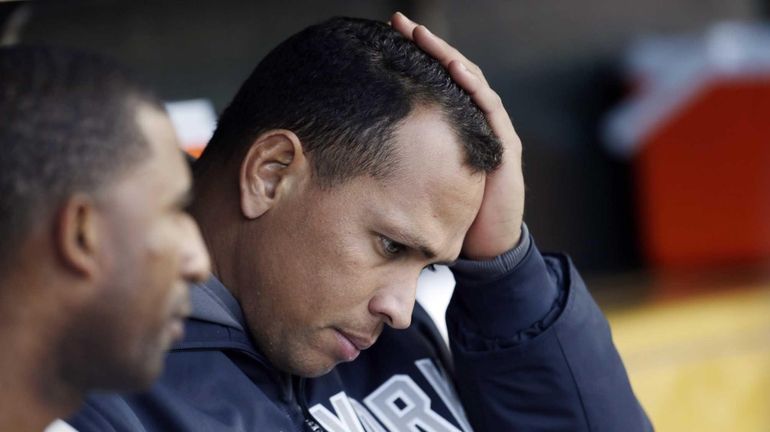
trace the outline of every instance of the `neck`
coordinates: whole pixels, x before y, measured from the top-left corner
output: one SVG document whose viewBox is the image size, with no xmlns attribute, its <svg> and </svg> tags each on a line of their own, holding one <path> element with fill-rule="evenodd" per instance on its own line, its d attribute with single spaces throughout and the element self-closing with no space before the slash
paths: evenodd
<svg viewBox="0 0 770 432">
<path fill-rule="evenodd" d="M 60 366 L 56 363 L 55 346 L 50 330 L 41 332 L 42 325 L 17 319 L 13 322 L 8 322 L 8 315 L 0 314 L 3 318 L 0 322 L 0 338 L 3 342 L 3 355 L 0 355 L 0 431 L 31 431 L 40 432 L 53 420 L 71 415 L 81 403 L 85 393 L 72 388 L 59 376 Z M 35 312 L 37 322 L 45 321 L 42 313 Z M 16 305 L 22 309 L 24 305 Z"/>
<path fill-rule="evenodd" d="M 194 204 L 190 207 L 190 212 L 198 224 L 203 238 L 210 255 L 211 265 L 211 271 L 238 300 L 236 277 L 236 261 L 238 232 L 232 228 L 240 224 L 229 222 L 241 216 L 236 205 L 232 204 L 240 201 L 233 191 L 222 191 L 217 188 L 217 181 L 213 184 L 201 184 L 196 189 L 196 198 Z"/>
<path fill-rule="evenodd" d="M 4 344 L 0 354 L 0 431 L 41 431 L 56 418 L 62 418 L 73 414 L 86 394 L 70 383 L 63 372 L 62 360 L 62 338 L 67 319 L 74 312 L 68 308 L 65 295 L 74 289 L 63 274 L 53 271 L 50 256 L 43 251 L 51 250 L 50 246 L 36 244 L 32 239 L 20 248 L 20 260 L 13 271 L 0 281 L 0 340 Z"/>
<path fill-rule="evenodd" d="M 0 393 L 0 430 L 6 431 L 31 432 L 41 432 L 51 423 L 58 418 L 65 418 L 75 412 L 82 401 L 83 395 L 77 397 L 73 396 L 63 399 L 58 395 L 53 395 L 57 392 L 52 387 L 42 391 L 24 387 L 30 384 L 26 382 L 17 382 L 4 373 L 0 380 Z"/>
<path fill-rule="evenodd" d="M 68 321 L 76 312 L 72 308 L 69 300 L 73 293 L 78 291 L 67 274 L 60 271 L 50 240 L 53 236 L 44 223 L 29 234 L 26 241 L 19 245 L 17 259 L 0 280 L 0 340 L 4 344 L 0 354 L 0 431 L 41 431 L 57 418 L 64 418 L 74 413 L 86 395 L 65 372 L 63 352 L 74 349 L 64 339 Z"/>
</svg>

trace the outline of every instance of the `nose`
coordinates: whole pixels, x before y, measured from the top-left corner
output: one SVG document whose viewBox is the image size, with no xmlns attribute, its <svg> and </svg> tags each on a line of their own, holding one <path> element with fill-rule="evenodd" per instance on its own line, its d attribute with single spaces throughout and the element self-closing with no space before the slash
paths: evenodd
<svg viewBox="0 0 770 432">
<path fill-rule="evenodd" d="M 181 236 L 182 246 L 182 263 L 181 267 L 182 277 L 189 282 L 194 283 L 203 282 L 208 278 L 210 271 L 210 260 L 208 252 L 197 224 L 190 216 L 184 218 L 183 225 L 183 235 Z"/>
<path fill-rule="evenodd" d="M 396 329 L 405 329 L 410 326 L 415 300 L 417 284 L 417 280 L 415 277 L 412 281 L 393 282 L 389 286 L 378 291 L 369 303 L 369 312 L 380 317 L 388 325 Z"/>
</svg>

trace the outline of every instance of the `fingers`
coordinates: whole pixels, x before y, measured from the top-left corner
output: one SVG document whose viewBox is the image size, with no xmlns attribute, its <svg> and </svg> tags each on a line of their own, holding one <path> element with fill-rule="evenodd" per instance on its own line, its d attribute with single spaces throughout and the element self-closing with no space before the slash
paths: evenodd
<svg viewBox="0 0 770 432">
<path fill-rule="evenodd" d="M 449 65 L 448 70 L 453 80 L 470 95 L 474 102 L 484 114 L 490 126 L 497 136 L 502 139 L 504 143 L 510 143 L 514 145 L 518 140 L 514 129 L 500 97 L 495 91 L 490 88 L 488 84 L 471 71 L 466 68 L 464 64 L 460 61 L 453 60 Z"/>
<path fill-rule="evenodd" d="M 395 12 L 391 17 L 390 22 L 391 26 L 409 40 L 413 40 L 413 34 L 414 30 L 418 25 L 400 12 Z"/>
<path fill-rule="evenodd" d="M 448 65 L 447 69 L 452 79 L 472 97 L 474 101 L 486 115 L 500 108 L 501 105 L 497 96 L 492 89 L 474 73 L 467 68 L 461 61 L 456 60 L 452 60 Z"/>
<path fill-rule="evenodd" d="M 480 77 L 483 83 L 487 82 L 480 68 L 475 64 L 469 60 L 461 53 L 442 39 L 432 33 L 424 26 L 418 24 L 399 12 L 397 12 L 392 15 L 390 22 L 393 28 L 400 32 L 406 38 L 413 41 L 424 51 L 437 60 L 446 68 L 455 60 L 463 62 L 467 68 Z"/>
<path fill-rule="evenodd" d="M 480 68 L 447 42 L 432 33 L 424 26 L 418 24 L 398 11 L 391 18 L 391 25 L 404 36 L 413 41 L 426 53 L 440 62 L 449 72 L 453 80 L 470 95 L 473 100 L 486 116 L 490 126 L 504 142 L 518 143 L 517 137 L 507 113 L 498 94 L 490 88 Z"/>
<path fill-rule="evenodd" d="M 482 82 L 486 83 L 486 80 L 480 68 L 468 59 L 460 52 L 445 41 L 432 33 L 425 27 L 425 26 L 419 25 L 413 30 L 413 40 L 422 50 L 439 61 L 446 69 L 452 61 L 460 61 L 472 72 L 480 78 Z"/>
</svg>

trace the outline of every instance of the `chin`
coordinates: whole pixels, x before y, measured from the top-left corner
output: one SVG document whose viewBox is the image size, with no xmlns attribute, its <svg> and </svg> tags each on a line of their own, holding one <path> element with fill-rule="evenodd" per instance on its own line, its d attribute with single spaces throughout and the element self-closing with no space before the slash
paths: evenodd
<svg viewBox="0 0 770 432">
<path fill-rule="evenodd" d="M 94 390 L 112 392 L 132 392 L 148 390 L 159 376 L 161 369 L 157 368 L 150 369 L 145 367 L 140 369 L 135 367 L 131 368 L 124 367 L 116 369 L 106 375 L 107 369 L 105 368 L 100 376 L 92 378 L 91 382 L 88 386 L 89 390 Z"/>
<path fill-rule="evenodd" d="M 128 383 L 128 388 L 124 391 L 143 391 L 149 389 L 158 378 L 159 378 L 162 371 L 162 367 L 155 367 L 151 369 L 147 368 L 134 375 L 135 377 L 132 382 Z"/>
<path fill-rule="evenodd" d="M 317 378 L 327 374 L 331 372 L 337 364 L 333 364 L 323 368 L 319 368 L 305 371 L 305 373 L 297 373 L 296 375 L 307 378 Z"/>
<path fill-rule="evenodd" d="M 161 353 L 145 359 L 141 362 L 134 364 L 129 375 L 132 378 L 126 381 L 123 391 L 140 391 L 148 389 L 160 376 L 163 370 L 165 357 L 165 351 Z"/>
<path fill-rule="evenodd" d="M 329 359 L 319 359 L 318 361 L 312 362 L 300 362 L 292 361 L 282 362 L 288 367 L 277 367 L 277 368 L 294 375 L 305 378 L 316 378 L 327 374 L 332 371 L 337 364 Z M 282 364 L 279 362 L 274 362 L 274 364 Z"/>
</svg>

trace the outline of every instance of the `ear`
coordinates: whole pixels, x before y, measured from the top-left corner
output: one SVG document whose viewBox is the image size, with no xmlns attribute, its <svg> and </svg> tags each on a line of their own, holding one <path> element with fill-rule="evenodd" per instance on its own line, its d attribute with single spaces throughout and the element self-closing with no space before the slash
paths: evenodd
<svg viewBox="0 0 770 432">
<path fill-rule="evenodd" d="M 261 216 L 272 207 L 281 195 L 289 191 L 299 178 L 307 173 L 308 167 L 301 143 L 297 136 L 293 132 L 286 130 L 271 130 L 262 134 L 255 140 L 241 163 L 239 179 L 241 207 L 242 214 L 249 219 L 254 219 Z"/>
<path fill-rule="evenodd" d="M 57 250 L 65 265 L 74 271 L 85 276 L 93 276 L 98 270 L 99 231 L 97 225 L 97 209 L 92 198 L 83 194 L 75 194 L 67 199 L 60 209 L 56 223 L 55 243 Z"/>
</svg>

